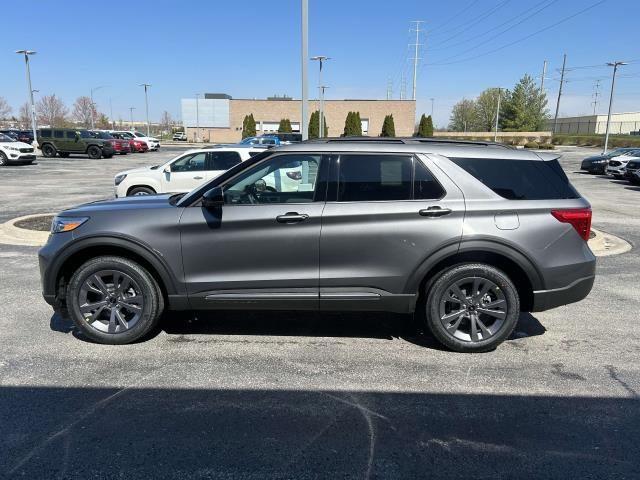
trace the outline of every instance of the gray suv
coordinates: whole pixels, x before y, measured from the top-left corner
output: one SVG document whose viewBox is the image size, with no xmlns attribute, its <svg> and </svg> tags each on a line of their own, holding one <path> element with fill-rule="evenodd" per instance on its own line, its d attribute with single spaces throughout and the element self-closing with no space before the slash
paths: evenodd
<svg viewBox="0 0 640 480">
<path fill-rule="evenodd" d="M 154 329 L 163 310 L 230 309 L 415 312 L 441 343 L 458 352 L 490 351 L 511 335 L 521 311 L 540 311 L 583 299 L 591 291 L 595 273 L 595 258 L 587 244 L 591 220 L 590 204 L 571 186 L 554 154 L 519 150 L 491 143 L 417 139 L 345 139 L 305 142 L 262 152 L 188 194 L 131 197 L 87 204 L 62 212 L 54 219 L 48 243 L 38 252 L 45 300 L 71 317 L 83 335 L 101 343 L 124 344 L 137 340 Z"/>
</svg>

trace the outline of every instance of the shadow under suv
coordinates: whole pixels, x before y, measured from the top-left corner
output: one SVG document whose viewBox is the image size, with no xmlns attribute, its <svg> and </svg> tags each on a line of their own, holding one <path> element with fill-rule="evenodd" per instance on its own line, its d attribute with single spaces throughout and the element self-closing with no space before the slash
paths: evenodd
<svg viewBox="0 0 640 480">
<path fill-rule="evenodd" d="M 68 313 L 82 333 L 99 343 L 124 344 L 140 338 L 154 328 L 163 310 L 233 309 L 314 310 L 417 312 L 437 339 L 452 350 L 467 352 L 491 350 L 511 335 L 521 311 L 540 311 L 583 299 L 591 290 L 595 273 L 595 258 L 587 244 L 591 220 L 590 204 L 572 187 L 553 153 L 536 153 L 491 143 L 398 139 L 344 139 L 301 143 L 262 152 L 188 194 L 133 197 L 91 203 L 62 212 L 54 219 L 48 243 L 38 252 L 45 300 Z"/>
</svg>

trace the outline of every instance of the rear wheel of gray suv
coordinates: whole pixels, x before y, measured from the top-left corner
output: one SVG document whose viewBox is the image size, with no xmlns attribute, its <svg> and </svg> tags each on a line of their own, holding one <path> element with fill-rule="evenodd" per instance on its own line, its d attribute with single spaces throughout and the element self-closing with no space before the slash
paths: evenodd
<svg viewBox="0 0 640 480">
<path fill-rule="evenodd" d="M 485 264 L 462 264 L 444 271 L 432 284 L 427 294 L 426 305 L 426 322 L 431 332 L 440 342 L 454 351 L 463 352 L 485 352 L 493 349 L 509 337 L 516 325 L 519 317 L 520 309 L 518 294 L 513 282 L 500 270 Z"/>
<path fill-rule="evenodd" d="M 130 343 L 146 335 L 156 326 L 164 305 L 159 287 L 148 272 L 138 264 L 126 258 L 111 256 L 103 256 L 91 260 L 82 265 L 72 276 L 67 289 L 66 298 L 66 307 L 71 318 L 80 331 L 87 337 L 100 343 L 111 344 L 125 344 Z"/>
</svg>

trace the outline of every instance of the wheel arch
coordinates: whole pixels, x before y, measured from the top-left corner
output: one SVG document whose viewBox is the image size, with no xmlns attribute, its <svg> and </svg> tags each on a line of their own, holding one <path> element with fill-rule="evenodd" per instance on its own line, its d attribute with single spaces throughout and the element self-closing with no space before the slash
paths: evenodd
<svg viewBox="0 0 640 480">
<path fill-rule="evenodd" d="M 152 190 L 156 193 L 158 193 L 159 189 L 152 183 L 154 182 L 143 182 L 137 181 L 131 185 L 127 187 L 126 193 L 127 197 L 133 189 L 136 188 L 141 187 L 148 188 Z"/>
<path fill-rule="evenodd" d="M 451 245 L 440 250 L 426 260 L 410 279 L 407 290 L 417 294 L 415 298 L 418 303 L 423 300 L 425 295 L 430 287 L 429 283 L 433 280 L 438 272 L 456 265 L 464 263 L 485 263 L 501 270 L 513 281 L 520 297 L 521 311 L 530 311 L 533 307 L 533 291 L 544 288 L 542 278 L 538 270 L 530 259 L 524 254 L 512 246 L 493 240 L 471 240 L 462 242 L 457 246 Z"/>
<path fill-rule="evenodd" d="M 72 274 L 78 267 L 89 259 L 105 255 L 111 255 L 120 256 L 135 261 L 145 268 L 157 282 L 165 299 L 172 295 L 178 294 L 176 281 L 169 268 L 158 254 L 145 245 L 125 238 L 100 236 L 86 239 L 73 244 L 58 254 L 49 269 L 49 274 L 45 280 L 44 290 L 58 296 L 64 290 Z"/>
</svg>

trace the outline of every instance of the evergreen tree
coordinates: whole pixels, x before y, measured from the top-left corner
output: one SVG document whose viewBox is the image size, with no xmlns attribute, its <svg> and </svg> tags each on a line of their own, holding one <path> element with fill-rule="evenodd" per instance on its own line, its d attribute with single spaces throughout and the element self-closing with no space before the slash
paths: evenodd
<svg viewBox="0 0 640 480">
<path fill-rule="evenodd" d="M 245 116 L 243 121 L 242 136 L 243 139 L 249 137 L 256 136 L 256 123 L 252 113 Z"/>
<path fill-rule="evenodd" d="M 395 137 L 395 127 L 393 118 L 392 114 L 385 116 L 383 123 L 381 132 L 380 137 Z"/>
<path fill-rule="evenodd" d="M 503 107 L 501 107 L 501 113 L 500 124 L 503 129 L 509 131 L 537 131 L 543 129 L 547 115 L 546 107 L 547 103 L 546 94 L 540 90 L 531 76 L 527 74 L 523 77 L 519 81 L 511 92 L 507 91 L 503 98 Z"/>
<path fill-rule="evenodd" d="M 421 137 L 433 137 L 433 124 L 432 117 L 422 114 L 419 124 L 418 129 L 414 136 Z"/>
<path fill-rule="evenodd" d="M 353 135 L 352 130 L 353 132 L 353 118 L 354 112 L 349 111 L 347 115 L 345 120 L 345 124 L 343 134 L 344 137 Z"/>
<path fill-rule="evenodd" d="M 359 112 L 354 112 L 353 121 L 354 123 L 353 128 L 355 133 L 353 134 L 356 136 L 362 136 L 362 124 L 360 114 Z"/>
<path fill-rule="evenodd" d="M 308 133 L 310 139 L 317 138 L 319 137 L 319 131 L 320 127 L 319 122 L 320 118 L 319 111 L 317 110 L 311 114 L 309 122 Z M 327 138 L 328 132 L 328 127 L 326 121 L 326 116 L 324 119 L 324 132 L 323 136 Z"/>
<path fill-rule="evenodd" d="M 278 131 L 280 133 L 292 133 L 292 129 L 290 120 L 288 119 L 282 118 L 284 119 L 281 119 L 279 124 Z"/>
</svg>

